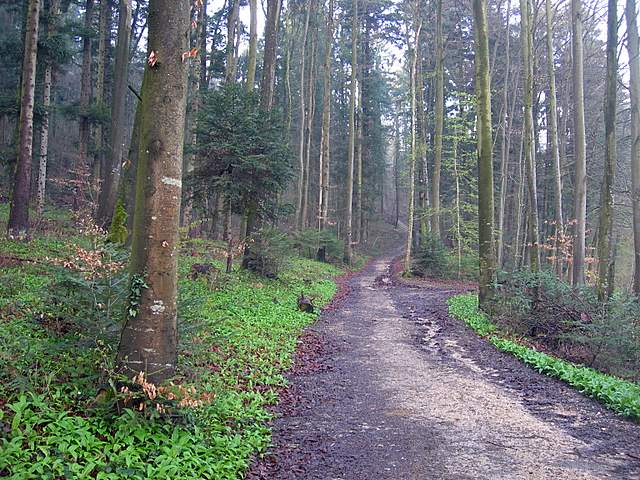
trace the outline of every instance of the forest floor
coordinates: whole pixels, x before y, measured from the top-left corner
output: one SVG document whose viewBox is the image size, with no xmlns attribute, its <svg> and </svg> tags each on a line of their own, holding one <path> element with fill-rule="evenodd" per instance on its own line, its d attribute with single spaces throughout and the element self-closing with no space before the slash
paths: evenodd
<svg viewBox="0 0 640 480">
<path fill-rule="evenodd" d="M 404 281 L 394 276 L 393 258 L 388 256 L 372 261 L 362 272 L 344 280 L 336 301 L 302 337 L 296 364 L 289 376 L 290 386 L 280 394 L 279 417 L 273 422 L 273 447 L 249 471 L 248 479 L 489 479 L 640 479 L 640 425 L 614 415 L 604 407 L 562 383 L 535 372 L 510 355 L 500 352 L 461 323 L 448 315 L 446 298 L 470 288 L 460 283 Z"/>
</svg>

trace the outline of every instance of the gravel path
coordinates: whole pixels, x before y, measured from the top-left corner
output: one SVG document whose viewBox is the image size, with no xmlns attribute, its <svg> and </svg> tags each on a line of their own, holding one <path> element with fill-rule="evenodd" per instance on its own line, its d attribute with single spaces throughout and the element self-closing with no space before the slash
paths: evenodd
<svg viewBox="0 0 640 480">
<path fill-rule="evenodd" d="M 249 479 L 368 479 L 640 479 L 640 426 L 622 419 L 558 381 L 539 375 L 512 357 L 495 350 L 459 322 L 447 317 L 446 298 L 462 288 L 444 284 L 414 286 L 393 282 L 390 272 L 391 257 L 375 260 L 364 271 L 349 280 L 350 291 L 339 307 L 325 313 L 305 335 L 297 365 L 290 376 L 291 387 L 283 392 L 279 418 L 274 422 L 274 448 L 247 474 Z"/>
</svg>

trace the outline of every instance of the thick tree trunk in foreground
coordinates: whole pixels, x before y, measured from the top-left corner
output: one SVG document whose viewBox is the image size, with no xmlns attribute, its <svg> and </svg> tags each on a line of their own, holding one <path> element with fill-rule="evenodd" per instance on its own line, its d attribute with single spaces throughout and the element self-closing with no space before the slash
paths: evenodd
<svg viewBox="0 0 640 480">
<path fill-rule="evenodd" d="M 104 182 L 100 191 L 98 215 L 97 216 L 98 224 L 105 228 L 110 224 L 114 210 L 119 186 L 121 170 L 125 148 L 126 124 L 125 119 L 129 64 L 128 58 L 129 54 L 129 45 L 131 18 L 131 5 L 130 0 L 120 0 L 119 11 L 118 36 L 115 59 L 113 92 L 111 102 L 111 119 L 109 148 L 107 154 L 106 170 L 103 174 Z"/>
<path fill-rule="evenodd" d="M 18 159 L 7 231 L 9 238 L 23 239 L 27 237 L 29 226 L 29 208 L 33 138 L 33 117 L 37 52 L 37 46 L 40 6 L 40 0 L 29 0 L 27 14 L 22 72 L 20 113 L 19 124 L 19 146 Z"/>
<path fill-rule="evenodd" d="M 148 57 L 153 51 L 157 58 L 155 65 L 146 64 L 144 86 L 142 94 L 139 161 L 137 170 L 136 203 L 130 266 L 131 276 L 130 297 L 138 301 L 129 305 L 136 315 L 127 314 L 118 353 L 118 363 L 121 370 L 129 376 L 144 371 L 152 382 L 158 383 L 174 374 L 177 357 L 177 326 L 176 315 L 177 273 L 176 269 L 179 217 L 180 213 L 183 142 L 182 131 L 185 119 L 188 64 L 182 61 L 182 53 L 188 49 L 189 12 L 190 0 L 150 0 L 149 21 Z"/>
<path fill-rule="evenodd" d="M 357 68 L 357 42 L 358 20 L 358 0 L 352 0 L 352 7 L 351 56 L 351 77 L 349 111 L 349 143 L 347 173 L 347 196 L 346 226 L 344 261 L 347 265 L 351 265 L 353 253 L 352 251 L 353 243 L 353 193 L 356 133 L 355 117 L 357 90 L 357 78 L 356 74 Z"/>
<path fill-rule="evenodd" d="M 583 285 L 585 278 L 584 272 L 585 252 L 586 210 L 586 152 L 584 102 L 583 47 L 583 28 L 581 6 L 581 0 L 571 0 L 572 35 L 573 77 L 573 94 L 574 104 L 573 108 L 574 124 L 575 192 L 574 214 L 576 223 L 573 246 L 573 285 Z"/>
<path fill-rule="evenodd" d="M 608 292 L 613 291 L 613 285 L 607 285 L 610 279 L 609 272 L 612 261 L 611 257 L 613 217 L 613 192 L 616 164 L 616 137 L 615 133 L 616 121 L 617 70 L 618 66 L 617 57 L 617 0 L 608 0 L 607 38 L 607 68 L 605 106 L 604 110 L 605 130 L 605 152 L 604 171 L 601 198 L 598 237 L 598 277 L 597 284 L 598 296 L 600 300 L 606 299 Z"/>
<path fill-rule="evenodd" d="M 640 40 L 638 32 L 636 0 L 626 0 L 625 14 L 627 27 L 627 47 L 629 58 L 631 117 L 631 161 L 632 183 L 632 206 L 634 241 L 634 272 L 633 291 L 636 296 L 640 296 Z"/>
<path fill-rule="evenodd" d="M 478 160 L 478 205 L 479 227 L 479 303 L 483 307 L 492 295 L 496 264 L 493 238 L 494 222 L 493 178 L 492 159 L 491 95 L 490 86 L 489 57 L 487 15 L 487 5 L 486 0 L 473 0 L 473 10 L 476 57 L 475 58 L 477 100 Z"/>
</svg>

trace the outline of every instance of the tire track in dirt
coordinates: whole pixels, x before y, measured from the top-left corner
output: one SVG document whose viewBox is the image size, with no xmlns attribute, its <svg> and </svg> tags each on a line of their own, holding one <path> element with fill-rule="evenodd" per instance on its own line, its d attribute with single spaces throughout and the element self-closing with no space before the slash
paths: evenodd
<svg viewBox="0 0 640 480">
<path fill-rule="evenodd" d="M 250 479 L 562 479 L 640 478 L 640 426 L 613 415 L 595 402 L 556 381 L 540 375 L 509 356 L 495 350 L 461 324 L 447 316 L 446 298 L 465 287 L 442 284 L 408 285 L 392 280 L 390 257 L 375 260 L 363 272 L 350 279 L 350 292 L 337 309 L 323 315 L 311 331 L 326 344 L 321 357 L 313 360 L 323 366 L 305 373 L 292 373 L 289 381 L 297 403 L 274 422 L 274 448 L 248 472 Z"/>
</svg>

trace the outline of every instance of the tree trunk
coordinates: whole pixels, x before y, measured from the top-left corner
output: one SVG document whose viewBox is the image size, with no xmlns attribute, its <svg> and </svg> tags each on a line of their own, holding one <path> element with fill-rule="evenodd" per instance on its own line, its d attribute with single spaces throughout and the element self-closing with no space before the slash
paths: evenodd
<svg viewBox="0 0 640 480">
<path fill-rule="evenodd" d="M 486 0 L 473 0 L 473 10 L 476 56 L 475 60 L 477 100 L 478 162 L 478 207 L 479 229 L 479 299 L 481 307 L 485 306 L 492 295 L 496 264 L 494 245 L 494 209 L 493 186 L 492 150 L 491 104 L 487 15 L 487 5 Z"/>
<path fill-rule="evenodd" d="M 326 227 L 328 218 L 328 201 L 330 174 L 330 153 L 331 109 L 332 89 L 331 74 L 333 46 L 334 26 L 334 0 L 329 0 L 326 16 L 325 49 L 325 53 L 323 71 L 323 91 L 322 114 L 321 140 L 318 171 L 319 175 L 318 204 L 318 231 L 324 231 Z M 326 248 L 322 246 L 318 248 L 317 259 L 321 261 L 326 261 Z"/>
<path fill-rule="evenodd" d="M 39 25 L 40 0 L 29 0 L 26 21 L 20 98 L 19 139 L 18 159 L 8 225 L 7 229 L 8 237 L 16 239 L 24 239 L 28 236 L 29 222 L 29 209 L 33 136 L 33 115 L 34 105 L 38 31 Z"/>
<path fill-rule="evenodd" d="M 240 0 L 230 0 L 231 2 L 229 15 L 227 19 L 227 34 L 226 57 L 225 83 L 229 84 L 235 82 L 236 78 L 236 65 L 237 65 L 235 40 L 238 29 L 238 24 Z"/>
<path fill-rule="evenodd" d="M 254 88 L 257 58 L 257 0 L 249 0 L 250 8 L 250 36 L 248 56 L 248 64 L 246 86 L 247 92 L 252 92 Z"/>
<path fill-rule="evenodd" d="M 298 229 L 302 229 L 304 225 L 303 209 L 304 203 L 305 165 L 305 144 L 306 123 L 307 113 L 305 103 L 305 75 L 306 51 L 309 28 L 309 23 L 311 8 L 311 4 L 307 4 L 306 8 L 305 23 L 301 54 L 300 81 L 300 113 L 299 152 L 298 201 L 296 215 L 296 224 Z"/>
<path fill-rule="evenodd" d="M 130 0 L 120 0 L 119 7 L 118 35 L 115 58 L 113 91 L 111 101 L 111 118 L 109 150 L 107 154 L 106 170 L 103 175 L 104 182 L 100 191 L 99 206 L 97 218 L 98 224 L 104 228 L 110 224 L 114 210 L 119 186 L 121 170 L 125 148 L 124 144 L 126 135 L 126 102 L 129 66 L 128 60 L 131 19 L 131 5 Z"/>
<path fill-rule="evenodd" d="M 152 383 L 159 383 L 174 374 L 177 360 L 177 310 L 176 306 L 177 286 L 177 251 L 181 193 L 183 138 L 182 130 L 185 118 L 187 87 L 187 64 L 182 61 L 182 55 L 188 48 L 189 14 L 190 1 L 186 0 L 151 0 L 149 6 L 148 57 L 152 51 L 157 55 L 157 63 L 145 67 L 144 89 L 142 93 L 139 162 L 137 170 L 136 203 L 130 266 L 131 277 L 130 302 L 118 351 L 118 368 L 127 375 L 134 375 L 142 371 Z"/>
<path fill-rule="evenodd" d="M 575 197 L 574 212 L 576 222 L 573 246 L 573 285 L 584 285 L 585 242 L 586 220 L 586 151 L 584 105 L 583 54 L 583 28 L 581 6 L 581 0 L 571 0 L 572 40 L 572 60 L 573 92 L 574 104 L 573 108 L 574 122 L 573 128 L 574 132 L 575 184 Z"/>
<path fill-rule="evenodd" d="M 364 115 L 363 106 L 363 88 L 358 88 L 356 125 L 357 127 L 356 140 L 357 144 L 356 151 L 356 204 L 356 229 L 354 242 L 359 245 L 363 240 L 363 229 L 364 225 L 363 204 L 363 147 L 364 149 L 363 132 Z M 363 79 L 363 70 L 360 64 L 360 78 Z"/>
<path fill-rule="evenodd" d="M 202 4 L 200 13 L 201 21 L 201 32 L 199 53 L 200 61 L 200 69 L 199 90 L 204 91 L 208 90 L 207 60 L 207 43 L 208 33 L 207 0 L 202 0 Z"/>
<path fill-rule="evenodd" d="M 309 224 L 309 213 L 310 181 L 311 173 L 310 169 L 311 163 L 310 161 L 313 135 L 313 122 L 315 114 L 315 96 L 316 74 L 317 33 L 316 29 L 311 40 L 311 52 L 309 70 L 308 86 L 307 90 L 308 96 L 308 109 L 306 121 L 306 134 L 304 158 L 304 185 L 303 189 L 302 220 L 302 228 L 307 228 Z"/>
<path fill-rule="evenodd" d="M 418 43 L 420 38 L 420 33 L 422 26 L 422 20 L 419 10 L 418 5 L 416 5 L 416 20 L 417 24 L 415 30 L 413 56 L 411 66 L 410 80 L 411 88 L 410 94 L 411 102 L 411 153 L 409 177 L 409 187 L 408 210 L 407 228 L 408 228 L 403 266 L 404 274 L 411 274 L 411 254 L 413 241 L 415 198 L 415 175 L 417 151 L 417 114 L 416 110 L 417 106 L 416 94 L 417 86 Z"/>
<path fill-rule="evenodd" d="M 40 133 L 40 143 L 36 198 L 36 213 L 38 217 L 42 216 L 45 200 L 47 172 L 48 152 L 50 118 L 51 92 L 53 80 L 52 78 L 53 64 L 51 57 L 48 57 L 46 61 L 43 83 L 43 114 Z M 60 0 L 52 0 L 49 7 L 49 16 L 47 26 L 47 37 L 49 40 L 56 34 L 60 5 Z"/>
<path fill-rule="evenodd" d="M 635 0 L 626 0 L 625 14 L 627 27 L 627 47 L 629 59 L 631 118 L 631 161 L 632 183 L 632 206 L 634 241 L 634 268 L 633 291 L 635 295 L 640 297 L 640 41 L 637 23 L 637 9 Z"/>
<path fill-rule="evenodd" d="M 528 237 L 531 271 L 536 272 L 540 270 L 538 206 L 535 155 L 535 147 L 532 104 L 533 100 L 533 50 L 532 46 L 531 7 L 529 0 L 520 0 L 521 12 L 521 24 L 522 52 L 524 79 L 524 159 L 526 170 L 528 198 L 528 207 L 529 237 Z"/>
<path fill-rule="evenodd" d="M 506 15 L 507 22 L 505 33 L 505 71 L 503 79 L 503 88 L 502 103 L 503 113 L 501 121 L 502 125 L 501 154 L 501 178 L 498 217 L 497 266 L 501 268 L 503 264 L 504 239 L 505 235 L 504 228 L 504 218 L 508 184 L 509 144 L 510 130 L 508 133 L 507 122 L 511 125 L 512 115 L 508 115 L 509 83 L 509 77 L 511 65 L 510 60 L 510 24 L 509 20 L 511 12 L 511 0 L 507 0 Z"/>
<path fill-rule="evenodd" d="M 546 15 L 546 34 L 547 64 L 547 72 L 549 79 L 549 96 L 548 100 L 549 116 L 549 123 L 548 128 L 550 139 L 551 154 L 553 163 L 555 194 L 555 219 L 554 262 L 558 276 L 562 276 L 563 263 L 561 255 L 559 253 L 559 246 L 560 242 L 564 236 L 564 224 L 563 211 L 561 162 L 559 148 L 557 110 L 556 87 L 554 58 L 553 39 L 553 14 L 551 0 L 546 0 L 545 7 Z"/>
<path fill-rule="evenodd" d="M 431 226 L 433 234 L 436 238 L 440 238 L 440 183 L 442 159 L 443 132 L 444 122 L 444 68 L 443 66 L 444 54 L 442 24 L 442 0 L 437 0 L 436 5 L 436 57 L 435 80 L 435 109 L 434 158 L 431 193 L 432 199 L 431 204 L 433 212 Z"/>
<path fill-rule="evenodd" d="M 399 207 L 400 209 L 399 188 L 400 179 L 399 170 L 400 146 L 400 129 L 399 124 L 400 110 L 400 106 L 398 101 L 394 114 L 394 162 L 393 166 L 394 170 L 394 182 L 395 204 L 395 211 L 394 228 L 397 229 L 399 225 Z"/>
<path fill-rule="evenodd" d="M 351 43 L 351 79 L 349 109 L 349 136 L 347 176 L 347 196 L 346 200 L 347 206 L 345 231 L 346 229 L 345 242 L 344 263 L 350 265 L 352 261 L 353 233 L 353 193 L 356 133 L 355 117 L 356 111 L 357 83 L 357 65 L 358 15 L 358 0 L 352 0 L 352 20 Z"/>
<path fill-rule="evenodd" d="M 262 108 L 268 111 L 272 110 L 273 104 L 277 51 L 277 38 L 282 0 L 267 0 L 267 16 L 265 24 L 265 37 L 264 56 L 261 86 L 261 104 Z"/>
<path fill-rule="evenodd" d="M 105 85 L 107 65 L 108 49 L 108 43 L 110 38 L 111 16 L 112 15 L 111 4 L 109 0 L 100 0 L 98 44 L 96 67 L 96 78 L 94 98 L 94 104 L 101 109 L 105 109 Z M 107 156 L 105 152 L 105 130 L 101 123 L 96 123 L 94 130 L 94 139 L 96 155 L 94 157 L 91 172 L 92 177 L 91 182 L 91 195 L 94 200 L 99 198 L 101 183 L 104 179 L 106 168 L 105 164 Z M 97 206 L 99 210 L 99 202 Z"/>
<path fill-rule="evenodd" d="M 84 192 L 80 191 L 84 185 L 89 163 L 89 146 L 91 134 L 91 124 L 89 116 L 89 109 L 91 104 L 92 90 L 92 37 L 94 0 L 86 0 L 86 6 L 84 24 L 83 48 L 80 93 L 79 141 L 79 145 L 77 161 L 74 167 L 75 182 L 73 203 L 74 211 L 79 208 L 80 197 Z"/>
<path fill-rule="evenodd" d="M 613 285 L 607 285 L 610 279 L 609 272 L 611 265 L 612 234 L 613 220 L 613 207 L 614 201 L 613 192 L 616 164 L 616 137 L 615 133 L 616 123 L 617 79 L 617 0 L 608 0 L 607 45 L 606 49 L 607 61 L 606 91 L 604 112 L 605 120 L 605 155 L 601 202 L 600 207 L 598 251 L 598 277 L 597 284 L 598 296 L 600 300 L 605 300 L 609 292 L 613 291 Z"/>
</svg>

